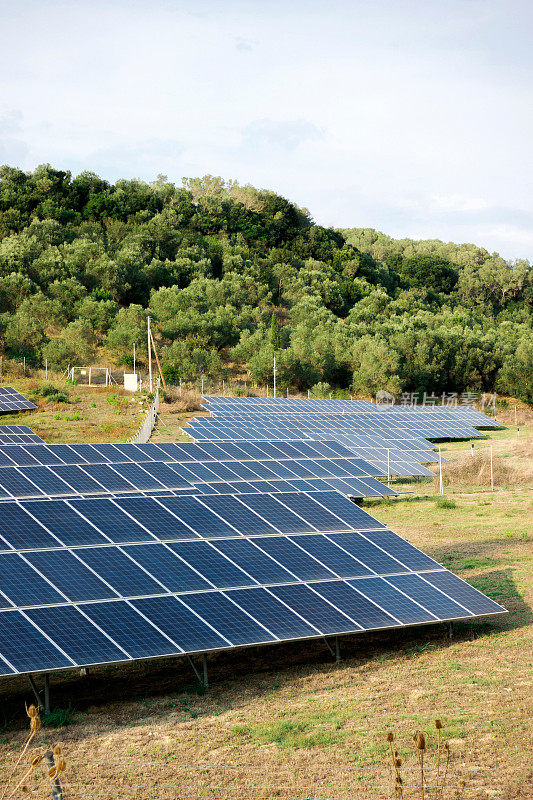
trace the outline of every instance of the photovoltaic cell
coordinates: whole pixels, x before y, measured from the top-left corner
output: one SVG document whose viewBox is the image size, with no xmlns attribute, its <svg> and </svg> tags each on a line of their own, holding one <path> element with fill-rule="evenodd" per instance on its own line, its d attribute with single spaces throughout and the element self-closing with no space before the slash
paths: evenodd
<svg viewBox="0 0 533 800">
<path fill-rule="evenodd" d="M 263 584 L 289 582 L 295 581 L 295 575 L 283 567 L 249 540 L 226 539 L 215 542 L 213 546 L 230 559 L 238 566 L 250 574 L 257 582 Z"/>
<path fill-rule="evenodd" d="M 360 534 L 352 532 L 343 534 L 330 534 L 331 541 L 348 552 L 351 555 L 371 570 L 379 574 L 391 574 L 405 572 L 410 570 L 398 561 L 391 557 L 385 552 L 377 547 Z"/>
<path fill-rule="evenodd" d="M 73 666 L 73 662 L 65 655 L 39 631 L 19 611 L 7 611 L 0 614 L 0 651 L 5 659 L 19 672 L 30 672 L 42 670 L 50 670 L 64 667 Z"/>
<path fill-rule="evenodd" d="M 64 602 L 65 598 L 45 580 L 17 553 L 0 554 L 0 585 L 3 593 L 16 606 L 25 606 Z M 8 607 L 9 603 L 3 603 L 3 607 Z"/>
<path fill-rule="evenodd" d="M 211 584 L 181 559 L 170 549 L 161 544 L 148 544 L 146 545 L 134 545 L 123 547 L 124 551 L 149 573 L 170 592 L 180 592 L 193 591 L 212 588 Z"/>
<path fill-rule="evenodd" d="M 337 575 L 341 577 L 350 577 L 372 575 L 370 570 L 327 538 L 320 534 L 314 535 L 298 536 L 291 540 L 320 561 Z"/>
<path fill-rule="evenodd" d="M 354 631 L 354 621 L 339 610 L 335 608 L 314 592 L 307 586 L 301 584 L 293 585 L 278 586 L 270 588 L 273 594 L 304 617 L 307 621 L 316 627 L 324 634 L 333 634 Z"/>
<path fill-rule="evenodd" d="M 420 576 L 409 574 L 411 575 L 395 575 L 386 579 L 396 588 L 403 592 L 412 599 L 415 600 L 440 619 L 467 617 L 471 615 L 470 612 L 425 581 Z"/>
<path fill-rule="evenodd" d="M 168 545 L 170 549 L 181 557 L 187 563 L 195 569 L 216 587 L 238 587 L 250 585 L 257 583 L 243 571 L 226 558 L 207 542 L 183 542 Z"/>
<path fill-rule="evenodd" d="M 207 592 L 183 596 L 182 600 L 186 605 L 198 614 L 234 645 L 252 644 L 261 642 L 274 641 L 275 637 L 240 609 L 228 599 L 219 593 L 211 593 Z"/>
<path fill-rule="evenodd" d="M 252 540 L 254 543 L 288 570 L 294 574 L 301 580 L 308 580 L 334 577 L 336 575 L 332 571 L 328 569 L 311 556 L 285 537 L 266 537 L 264 538 Z"/>
<path fill-rule="evenodd" d="M 23 508 L 17 504 L 3 503 L 0 507 L 0 535 L 8 545 L 15 549 L 56 547 L 60 542 L 27 514 Z"/>
<path fill-rule="evenodd" d="M 42 575 L 49 580 L 67 597 L 73 601 L 91 600 L 108 598 L 117 596 L 116 592 L 108 586 L 71 553 L 65 550 L 61 551 L 51 551 L 31 552 L 26 554 L 26 558 L 38 571 Z"/>
<path fill-rule="evenodd" d="M 312 626 L 294 611 L 288 608 L 269 592 L 262 588 L 245 589 L 233 590 L 226 592 L 227 596 L 238 603 L 240 607 L 256 618 L 261 620 L 274 635 L 281 639 L 289 639 L 315 636 L 319 633 L 318 629 Z"/>
<path fill-rule="evenodd" d="M 235 536 L 237 531 L 221 519 L 217 517 L 193 498 L 164 498 L 160 502 L 185 523 L 195 532 L 200 536 L 210 538 L 220 536 Z"/>
<path fill-rule="evenodd" d="M 55 640 L 75 663 L 91 664 L 127 660 L 128 656 L 119 648 L 77 609 L 72 606 L 28 610 L 27 615 L 42 630 Z"/>
<path fill-rule="evenodd" d="M 398 621 L 391 615 L 382 610 L 355 589 L 359 582 L 353 581 L 348 583 L 340 582 L 325 582 L 314 585 L 315 590 L 328 600 L 344 610 L 362 629 L 376 629 L 384 627 L 398 626 Z"/>
<path fill-rule="evenodd" d="M 123 601 L 113 602 L 84 604 L 83 611 L 95 623 L 105 630 L 118 645 L 125 650 L 134 658 L 143 658 L 174 654 L 177 648 L 175 643 L 160 632 L 128 603 Z"/>
<path fill-rule="evenodd" d="M 449 571 L 440 571 L 436 572 L 424 573 L 423 578 L 438 589 L 451 596 L 474 614 L 479 615 L 496 613 L 500 610 L 500 606 Z"/>
<path fill-rule="evenodd" d="M 384 580 L 376 577 L 352 582 L 353 586 L 370 600 L 374 602 L 405 625 L 435 621 L 435 616 L 431 614 L 420 606 L 406 597 Z"/>
<path fill-rule="evenodd" d="M 55 500 L 49 501 L 42 501 L 36 500 L 21 505 L 27 513 L 36 519 L 57 537 L 60 542 L 68 546 L 99 544 L 103 544 L 110 541 L 92 526 L 72 508 L 64 502 Z"/>
<path fill-rule="evenodd" d="M 176 642 L 183 651 L 194 652 L 216 649 L 229 646 L 229 642 L 220 635 L 194 614 L 176 598 L 172 597 L 161 597 L 131 601 L 135 607 L 151 619 L 157 620 L 157 627 Z"/>
<path fill-rule="evenodd" d="M 202 499 L 202 503 L 214 512 L 220 515 L 236 529 L 240 533 L 245 535 L 260 534 L 276 534 L 280 532 L 243 503 L 233 496 L 224 495 L 222 496 L 208 496 Z"/>
<path fill-rule="evenodd" d="M 150 578 L 146 572 L 134 563 L 123 553 L 112 547 L 93 547 L 85 548 L 78 554 L 85 564 L 95 571 L 109 584 L 113 587 L 118 594 L 125 597 L 161 594 L 164 590 L 161 584 Z"/>
</svg>

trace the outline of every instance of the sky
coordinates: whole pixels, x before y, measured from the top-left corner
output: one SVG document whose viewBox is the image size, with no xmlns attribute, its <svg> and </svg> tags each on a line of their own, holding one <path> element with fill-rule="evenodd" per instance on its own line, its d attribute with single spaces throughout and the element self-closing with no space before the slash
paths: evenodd
<svg viewBox="0 0 533 800">
<path fill-rule="evenodd" d="M 135 177 L 152 182 L 160 173 L 179 185 L 182 178 L 213 174 L 277 192 L 310 211 L 317 224 L 339 227 L 372 227 L 396 238 L 431 238 L 479 244 L 509 259 L 533 259 L 532 56 L 533 2 L 527 0 L 193 0 L 0 0 L 0 162 L 28 170 L 46 162 L 75 174 L 88 169 L 110 180 Z"/>
</svg>

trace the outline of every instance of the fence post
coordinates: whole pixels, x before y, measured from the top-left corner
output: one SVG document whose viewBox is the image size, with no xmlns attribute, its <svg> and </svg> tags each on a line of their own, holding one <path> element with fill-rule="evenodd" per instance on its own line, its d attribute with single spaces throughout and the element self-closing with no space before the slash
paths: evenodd
<svg viewBox="0 0 533 800">
<path fill-rule="evenodd" d="M 491 487 L 491 491 L 494 491 L 493 469 L 493 446 L 491 443 L 490 448 L 490 467 Z"/>
<path fill-rule="evenodd" d="M 387 452 L 387 485 L 390 489 L 390 450 L 388 447 Z"/>
<path fill-rule="evenodd" d="M 471 456 L 474 457 L 474 444 L 472 441 L 471 446 Z"/>
<path fill-rule="evenodd" d="M 444 493 L 443 481 L 442 466 L 442 461 L 441 448 L 439 445 L 439 486 L 440 494 L 443 495 Z"/>
</svg>

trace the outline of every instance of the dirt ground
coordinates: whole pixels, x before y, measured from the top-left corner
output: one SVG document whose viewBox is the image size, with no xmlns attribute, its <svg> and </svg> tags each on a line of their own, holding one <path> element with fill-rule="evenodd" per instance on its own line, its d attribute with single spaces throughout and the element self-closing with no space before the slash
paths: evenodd
<svg viewBox="0 0 533 800">
<path fill-rule="evenodd" d="M 336 663 L 322 641 L 246 649 L 209 656 L 210 689 L 203 693 L 185 659 L 170 659 L 97 669 L 83 679 L 77 672 L 52 675 L 52 698 L 57 712 L 36 736 L 35 749 L 60 741 L 68 764 L 63 782 L 65 800 L 83 798 L 156 800 L 289 798 L 293 800 L 381 800 L 393 797 L 385 736 L 393 730 L 401 757 L 406 799 L 420 798 L 412 734 L 424 730 L 428 741 L 428 784 L 434 785 L 435 718 L 441 718 L 452 755 L 444 800 L 460 796 L 472 800 L 524 800 L 533 798 L 532 660 L 533 553 L 531 548 L 532 484 L 511 482 L 531 458 L 530 427 L 523 427 L 518 438 L 514 428 L 492 434 L 478 449 L 492 443 L 499 481 L 492 493 L 483 475 L 482 485 L 445 483 L 445 503 L 439 495 L 438 482 L 425 479 L 396 485 L 405 492 L 397 499 L 363 502 L 366 509 L 400 534 L 509 609 L 509 615 L 455 625 L 453 639 L 444 625 L 424 626 L 378 634 L 341 637 L 342 662 Z M 33 699 L 23 678 L 12 678 L 0 685 L 0 744 L 4 769 L 15 761 L 25 734 L 24 703 Z M 447 444 L 442 456 L 460 461 L 469 444 Z M 50 797 L 49 785 L 43 783 L 31 796 Z M 53 727 L 62 715 L 71 723 L 64 727 Z M 424 795 L 433 800 L 434 789 Z"/>
</svg>

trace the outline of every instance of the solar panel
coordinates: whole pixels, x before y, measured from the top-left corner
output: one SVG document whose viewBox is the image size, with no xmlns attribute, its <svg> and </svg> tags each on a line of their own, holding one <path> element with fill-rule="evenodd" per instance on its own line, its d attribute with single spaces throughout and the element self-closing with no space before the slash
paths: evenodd
<svg viewBox="0 0 533 800">
<path fill-rule="evenodd" d="M 31 410 L 37 408 L 37 406 L 26 398 L 11 386 L 0 386 L 0 414 L 25 410 Z"/>
<path fill-rule="evenodd" d="M 503 608 L 460 580 L 338 493 L 329 491 L 312 493 L 260 494 L 156 499 L 144 498 L 4 502 L 0 519 L 0 578 L 4 600 L 0 602 L 0 674 L 43 671 L 162 655 L 188 653 L 299 638 L 306 638 L 505 612 Z M 81 522 L 78 532 L 72 516 Z"/>
<path fill-rule="evenodd" d="M 36 443 L 41 443 L 44 441 L 28 427 L 20 425 L 0 426 L 0 445 L 19 444 L 23 444 L 30 445 Z"/>
</svg>

